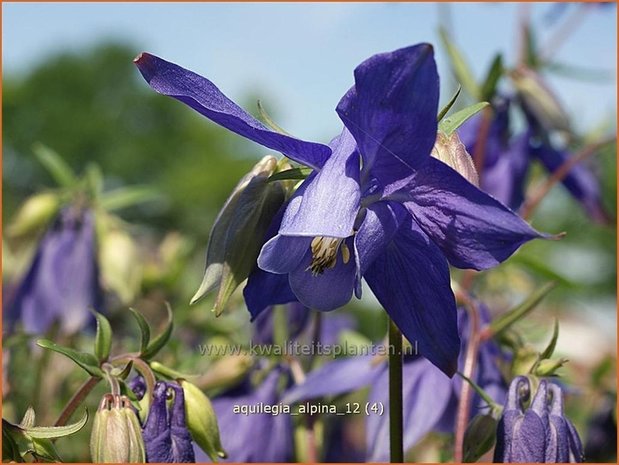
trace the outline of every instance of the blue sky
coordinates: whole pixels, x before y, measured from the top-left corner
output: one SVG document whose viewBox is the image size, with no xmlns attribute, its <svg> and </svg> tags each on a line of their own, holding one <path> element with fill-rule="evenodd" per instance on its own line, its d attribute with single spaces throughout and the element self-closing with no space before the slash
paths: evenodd
<svg viewBox="0 0 619 465">
<path fill-rule="evenodd" d="M 51 53 L 67 49 L 78 51 L 103 39 L 127 40 L 136 46 L 136 52 L 146 50 L 209 77 L 231 98 L 241 100 L 251 93 L 259 95 L 286 129 L 301 137 L 324 140 L 339 132 L 340 124 L 333 110 L 341 96 L 352 83 L 352 71 L 356 65 L 372 54 L 424 41 L 436 44 L 436 55 L 443 83 L 449 81 L 449 70 L 436 33 L 439 22 L 439 6 L 432 3 L 300 3 L 292 4 L 270 3 L 83 3 L 3 3 L 3 69 L 6 74 L 24 72 Z M 495 52 L 504 50 L 508 63 L 513 63 L 519 4 L 457 4 L 450 7 L 453 27 L 452 34 L 469 59 L 477 75 L 482 74 Z M 616 7 L 592 10 L 557 55 L 563 62 L 616 71 Z M 616 114 L 616 82 L 602 84 L 555 78 L 551 82 L 567 107 L 581 117 L 576 125 L 585 130 Z M 542 38 L 548 35 L 549 26 L 544 18 L 553 7 L 548 4 L 535 4 L 532 13 Z M 449 98 L 445 90 L 442 101 Z"/>
</svg>

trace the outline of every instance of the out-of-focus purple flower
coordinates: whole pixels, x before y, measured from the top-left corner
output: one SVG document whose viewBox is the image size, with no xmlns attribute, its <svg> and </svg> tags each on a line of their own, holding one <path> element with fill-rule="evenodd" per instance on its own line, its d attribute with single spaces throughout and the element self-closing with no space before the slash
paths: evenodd
<svg viewBox="0 0 619 465">
<path fill-rule="evenodd" d="M 142 427 L 142 436 L 144 441 L 147 461 L 153 463 L 186 463 L 195 462 L 195 458 L 192 443 L 192 439 L 185 422 L 185 405 L 183 389 L 177 383 L 158 381 L 155 386 L 152 398 L 152 403 L 149 407 L 148 415 Z M 139 392 L 143 393 L 140 389 L 140 383 L 134 383 Z M 172 405 L 168 406 L 168 400 L 173 397 Z"/>
<path fill-rule="evenodd" d="M 529 132 L 527 131 L 517 136 L 512 137 L 510 130 L 510 99 L 502 96 L 495 98 L 493 106 L 494 114 L 484 146 L 483 159 L 483 165 L 480 175 L 481 181 L 480 188 L 515 211 L 520 206 L 524 199 L 524 186 L 530 163 L 529 144 Z M 483 116 L 478 114 L 467 121 L 458 129 L 458 133 L 468 152 L 473 157 L 477 152 L 477 143 Z"/>
<path fill-rule="evenodd" d="M 369 355 L 342 359 L 328 363 L 309 373 L 304 383 L 290 389 L 284 398 L 284 402 L 289 403 L 320 397 L 343 394 L 370 385 L 368 401 L 370 405 L 381 402 L 386 410 L 382 416 L 372 415 L 367 418 L 366 423 L 367 460 L 374 462 L 389 461 L 388 369 L 387 362 Z M 422 357 L 405 354 L 403 368 L 404 447 L 407 451 L 431 431 L 450 432 L 454 429 L 461 382 L 459 378 L 450 379 L 432 364 Z M 503 356 L 494 342 L 488 341 L 481 344 L 475 381 L 497 402 L 503 402 L 506 386 L 498 367 L 497 360 Z M 461 355 L 458 362 L 461 370 L 464 364 L 464 355 L 468 338 L 468 318 L 462 309 L 459 313 L 459 329 L 462 340 Z M 483 401 L 477 397 L 472 407 L 475 412 L 485 408 Z M 486 310 L 482 306 L 482 320 L 487 322 Z"/>
<path fill-rule="evenodd" d="M 520 376 L 514 379 L 510 385 L 502 417 L 498 425 L 494 461 L 503 463 L 512 462 L 563 463 L 583 462 L 583 451 L 581 441 L 572 423 L 564 416 L 562 392 L 558 385 L 541 380 L 529 407 L 525 409 L 523 405 L 524 401 L 532 396 L 530 383 L 527 378 Z"/>
<path fill-rule="evenodd" d="M 79 331 L 95 319 L 89 310 L 94 308 L 100 311 L 102 304 L 102 292 L 100 286 L 95 244 L 94 218 L 91 210 L 75 206 L 71 206 L 62 210 L 39 244 L 33 261 L 18 289 L 15 297 L 8 310 L 7 315 L 12 324 L 21 322 L 26 333 L 44 334 L 53 323 L 59 323 L 61 332 L 69 334 Z"/>
<path fill-rule="evenodd" d="M 617 462 L 617 424 L 615 414 L 616 402 L 614 396 L 609 394 L 601 409 L 596 412 L 588 423 L 587 434 L 587 438 L 585 444 L 585 455 L 590 462 Z"/>
<path fill-rule="evenodd" d="M 459 347 L 455 301 L 450 285 L 448 262 L 457 267 L 481 270 L 494 266 L 506 259 L 522 244 L 540 235 L 509 209 L 480 190 L 447 165 L 430 156 L 436 138 L 439 83 L 432 47 L 426 43 L 370 57 L 354 70 L 355 84 L 338 103 L 337 112 L 344 124 L 344 131 L 327 146 L 301 141 L 267 129 L 228 99 L 207 79 L 144 52 L 135 62 L 151 87 L 158 92 L 176 98 L 217 123 L 247 138 L 279 151 L 315 170 L 303 183 L 289 201 L 280 223 L 272 227 L 258 259 L 260 269 L 281 278 L 259 273 L 263 286 L 252 285 L 251 275 L 244 295 L 254 317 L 270 304 L 288 302 L 292 293 L 303 305 L 316 310 L 329 311 L 346 304 L 353 295 L 361 296 L 361 277 L 365 279 L 384 308 L 409 340 L 417 342 L 421 353 L 450 376 L 455 372 Z"/>
<path fill-rule="evenodd" d="M 239 385 L 229 390 L 220 396 L 212 400 L 213 407 L 216 413 L 221 434 L 222 444 L 228 455 L 227 461 L 234 462 L 290 462 L 293 458 L 293 431 L 291 417 L 287 414 L 256 413 L 264 406 L 277 406 L 281 399 L 279 388 L 280 376 L 289 377 L 284 367 L 277 367 L 267 374 L 266 378 L 257 386 L 253 386 L 249 377 Z M 207 458 L 202 452 L 196 449 L 196 457 L 198 461 L 203 461 Z M 238 411 L 242 407 L 248 409 L 245 414 Z"/>
</svg>

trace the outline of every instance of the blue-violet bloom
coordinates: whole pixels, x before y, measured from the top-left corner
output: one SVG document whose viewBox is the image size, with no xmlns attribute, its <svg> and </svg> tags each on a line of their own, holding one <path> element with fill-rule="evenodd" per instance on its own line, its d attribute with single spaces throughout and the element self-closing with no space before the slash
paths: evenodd
<svg viewBox="0 0 619 465">
<path fill-rule="evenodd" d="M 63 209 L 41 240 L 30 268 L 18 288 L 15 297 L 9 307 L 7 315 L 12 325 L 20 320 L 26 333 L 44 334 L 53 323 L 59 323 L 61 333 L 72 334 L 82 329 L 95 319 L 89 311 L 93 309 L 102 310 L 102 291 L 100 285 L 95 241 L 94 218 L 91 210 L 73 205 Z"/>
<path fill-rule="evenodd" d="M 355 69 L 355 85 L 341 98 L 336 110 L 345 126 L 340 135 L 326 145 L 303 141 L 268 129 L 223 95 L 211 81 L 145 52 L 136 59 L 136 64 L 149 85 L 158 92 L 176 98 L 220 125 L 315 169 L 290 199 L 273 236 L 263 245 L 257 264 L 265 272 L 256 275 L 270 285 L 252 285 L 251 274 L 245 294 L 247 306 L 254 317 L 265 308 L 265 294 L 274 304 L 293 297 L 309 308 L 327 312 L 346 304 L 353 295 L 361 296 L 361 280 L 363 276 L 381 304 L 409 341 L 417 341 L 421 354 L 450 376 L 455 373 L 459 348 L 455 300 L 450 285 L 448 262 L 459 268 L 487 269 L 505 260 L 522 244 L 541 235 L 508 208 L 476 187 L 447 165 L 430 156 L 437 134 L 439 83 L 432 47 L 426 43 L 370 57 Z"/>
</svg>

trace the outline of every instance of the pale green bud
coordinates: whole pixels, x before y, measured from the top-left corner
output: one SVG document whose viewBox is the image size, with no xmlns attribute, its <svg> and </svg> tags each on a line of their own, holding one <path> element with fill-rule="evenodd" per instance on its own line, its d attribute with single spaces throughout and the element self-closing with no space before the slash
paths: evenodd
<svg viewBox="0 0 619 465">
<path fill-rule="evenodd" d="M 145 453 L 139 421 L 134 411 L 130 405 L 130 401 L 124 396 L 106 394 L 102 400 L 94 420 L 90 443 L 91 456 L 93 463 L 138 463 L 145 462 Z"/>
<path fill-rule="evenodd" d="M 544 82 L 539 74 L 530 69 L 522 68 L 510 72 L 510 76 L 526 108 L 546 130 L 554 130 L 570 132 L 570 123 L 568 115 L 557 98 Z"/>
<path fill-rule="evenodd" d="M 56 214 L 60 205 L 60 201 L 57 194 L 49 192 L 44 192 L 30 197 L 24 202 L 11 223 L 8 227 L 8 231 L 9 235 L 14 237 L 31 233 L 45 226 Z"/>
<path fill-rule="evenodd" d="M 193 439 L 200 447 L 214 462 L 219 458 L 224 459 L 227 455 L 221 444 L 218 424 L 215 412 L 209 399 L 198 387 L 185 380 L 181 380 L 180 384 L 184 392 L 185 403 L 186 423 Z"/>
<path fill-rule="evenodd" d="M 568 360 L 563 358 L 558 359 L 549 359 L 541 360 L 535 369 L 534 372 L 535 375 L 542 377 L 556 376 L 556 371 L 564 365 Z"/>
<path fill-rule="evenodd" d="M 431 156 L 441 161 L 449 166 L 456 171 L 475 186 L 479 186 L 479 178 L 473 162 L 472 158 L 468 153 L 464 145 L 460 140 L 458 134 L 454 131 L 449 135 L 439 132 L 431 153 Z"/>
<path fill-rule="evenodd" d="M 491 415 L 479 414 L 472 419 L 465 432 L 463 444 L 464 444 L 464 453 L 463 462 L 468 463 L 477 462 L 481 457 L 491 449 L 495 442 L 497 425 L 498 421 Z"/>
<path fill-rule="evenodd" d="M 141 260 L 135 243 L 129 234 L 119 228 L 110 228 L 102 235 L 99 253 L 101 272 L 103 283 L 106 288 L 115 292 L 123 304 L 129 304 L 134 300 L 140 289 L 141 284 L 142 272 Z"/>
<path fill-rule="evenodd" d="M 244 176 L 235 188 L 218 215 L 212 228 L 207 248 L 206 268 L 203 280 L 191 303 L 195 303 L 208 293 L 218 288 L 218 292 L 213 310 L 220 315 L 232 293 L 249 275 L 254 268 L 268 228 L 273 218 L 285 200 L 286 194 L 285 186 L 278 182 L 268 182 L 268 178 L 279 169 L 277 159 L 272 156 L 265 156 L 248 174 Z"/>
</svg>

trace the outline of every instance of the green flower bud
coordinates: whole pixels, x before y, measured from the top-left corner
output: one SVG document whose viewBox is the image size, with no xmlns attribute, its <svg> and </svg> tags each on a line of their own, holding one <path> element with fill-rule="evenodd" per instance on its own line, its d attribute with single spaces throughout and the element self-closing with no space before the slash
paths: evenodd
<svg viewBox="0 0 619 465">
<path fill-rule="evenodd" d="M 145 454 L 140 425 L 136 415 L 127 397 L 107 394 L 102 399 L 94 420 L 90 443 L 92 462 L 97 463 L 140 463 L 145 461 Z"/>
<path fill-rule="evenodd" d="M 549 359 L 541 360 L 534 370 L 534 374 L 540 377 L 556 376 L 556 371 L 564 365 L 568 360 L 563 358 L 558 359 Z"/>
<path fill-rule="evenodd" d="M 214 462 L 219 458 L 226 458 L 227 455 L 221 444 L 217 419 L 211 403 L 207 396 L 196 386 L 184 380 L 180 380 L 180 384 L 184 392 L 186 419 L 186 424 L 190 432 L 193 439 Z"/>
<path fill-rule="evenodd" d="M 539 74 L 530 69 L 521 68 L 511 72 L 510 76 L 520 96 L 527 111 L 547 130 L 554 130 L 570 132 L 570 123 L 568 115 L 557 98 L 553 93 L 546 85 Z"/>
<path fill-rule="evenodd" d="M 141 262 L 137 248 L 133 240 L 129 234 L 118 228 L 111 228 L 102 235 L 99 253 L 102 281 L 105 287 L 115 292 L 123 304 L 130 304 L 135 298 L 141 286 L 142 271 Z"/>
<path fill-rule="evenodd" d="M 233 291 L 245 280 L 256 265 L 256 261 L 263 243 L 264 237 L 273 218 L 286 198 L 286 189 L 280 182 L 268 182 L 268 177 L 278 170 L 278 160 L 272 156 L 265 156 L 248 174 L 244 176 L 235 188 L 218 215 L 212 228 L 207 247 L 206 269 L 203 280 L 191 303 L 195 303 L 208 293 L 218 288 L 218 292 L 213 310 L 220 315 Z"/>
<path fill-rule="evenodd" d="M 453 132 L 449 135 L 439 132 L 431 153 L 431 156 L 443 162 L 452 168 L 474 185 L 479 187 L 479 178 L 473 162 L 472 158 L 468 153 L 464 145 L 460 140 L 457 132 Z"/>
<path fill-rule="evenodd" d="M 58 196 L 54 193 L 48 192 L 44 192 L 30 197 L 23 203 L 16 216 L 8 228 L 9 235 L 14 237 L 28 234 L 44 227 L 57 213 L 60 203 Z"/>
<path fill-rule="evenodd" d="M 470 463 L 475 462 L 491 449 L 495 442 L 496 437 L 497 421 L 493 416 L 479 414 L 472 419 L 465 432 L 464 439 L 464 453 L 463 462 Z"/>
</svg>

